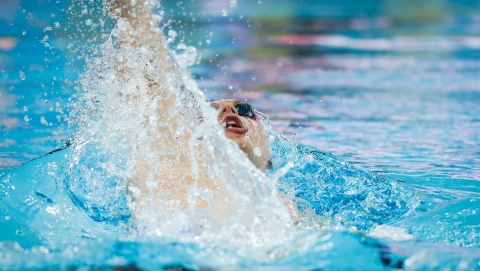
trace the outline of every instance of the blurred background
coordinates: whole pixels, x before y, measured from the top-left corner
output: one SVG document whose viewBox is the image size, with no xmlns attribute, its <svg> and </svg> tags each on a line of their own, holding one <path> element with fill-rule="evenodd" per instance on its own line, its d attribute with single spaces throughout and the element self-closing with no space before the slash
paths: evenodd
<svg viewBox="0 0 480 271">
<path fill-rule="evenodd" d="M 172 49 L 180 53 L 186 51 L 197 55 L 189 70 L 209 99 L 235 97 L 247 101 L 270 117 L 274 129 L 282 131 L 287 136 L 329 152 L 364 169 L 387 174 L 411 176 L 446 176 L 463 179 L 480 179 L 480 10 L 480 0 L 367 0 L 363 1 L 331 0 L 207 0 L 203 1 L 187 0 L 183 1 L 162 1 L 162 7 L 157 10 L 163 17 L 164 31 Z M 0 158 L 0 168 L 14 166 L 52 150 L 68 138 L 74 128 L 68 125 L 69 99 L 75 99 L 76 81 L 83 72 L 86 60 L 108 36 L 113 26 L 105 11 L 95 9 L 102 4 L 94 1 L 26 0 L 0 0 Z"/>
</svg>

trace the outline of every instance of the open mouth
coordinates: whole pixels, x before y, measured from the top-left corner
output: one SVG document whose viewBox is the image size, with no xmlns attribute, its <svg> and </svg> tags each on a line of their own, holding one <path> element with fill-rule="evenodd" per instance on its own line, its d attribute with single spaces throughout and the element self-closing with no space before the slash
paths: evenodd
<svg viewBox="0 0 480 271">
<path fill-rule="evenodd" d="M 221 121 L 227 131 L 231 131 L 239 134 L 243 134 L 247 132 L 248 128 L 244 126 L 242 121 L 239 116 L 238 116 L 234 114 L 228 114 L 223 117 Z"/>
</svg>

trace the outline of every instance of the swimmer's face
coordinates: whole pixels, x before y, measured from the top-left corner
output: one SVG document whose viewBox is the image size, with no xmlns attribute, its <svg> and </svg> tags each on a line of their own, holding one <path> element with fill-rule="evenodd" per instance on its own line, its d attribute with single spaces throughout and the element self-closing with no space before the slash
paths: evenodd
<svg viewBox="0 0 480 271">
<path fill-rule="evenodd" d="M 249 158 L 260 170 L 265 171 L 268 167 L 271 156 L 270 146 L 262 124 L 261 124 L 258 116 L 254 113 L 253 109 L 249 104 L 233 99 L 226 100 L 221 100 L 212 102 L 211 105 L 218 110 L 218 121 L 223 125 L 226 136 L 237 143 L 241 150 L 245 152 Z"/>
</svg>

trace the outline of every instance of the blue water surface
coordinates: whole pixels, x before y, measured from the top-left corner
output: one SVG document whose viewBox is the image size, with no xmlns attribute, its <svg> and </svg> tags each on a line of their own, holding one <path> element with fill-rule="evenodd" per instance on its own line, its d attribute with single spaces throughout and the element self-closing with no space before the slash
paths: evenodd
<svg viewBox="0 0 480 271">
<path fill-rule="evenodd" d="M 95 205 L 95 190 L 81 186 L 82 180 L 71 179 L 76 169 L 69 168 L 70 147 L 44 155 L 68 141 L 75 127 L 68 125 L 68 101 L 77 91 L 75 82 L 84 70 L 84 60 L 111 29 L 112 24 L 94 2 L 85 8 L 79 3 L 47 1 L 13 1 L 6 3 L 0 12 L 0 156 L 0 267 L 5 270 L 45 269 L 49 270 L 137 268 L 149 270 L 167 269 L 260 270 L 478 270 L 480 266 L 480 121 L 480 7 L 477 1 L 352 1 L 261 1 L 162 1 L 166 34 L 178 33 L 172 48 L 181 51 L 182 43 L 196 47 L 201 57 L 189 70 L 209 99 L 232 97 L 247 100 L 269 117 L 275 132 L 272 137 L 273 165 L 270 174 L 289 168 L 279 180 L 284 192 L 293 193 L 299 209 L 308 210 L 323 218 L 324 228 L 307 231 L 284 247 L 272 248 L 271 258 L 260 261 L 220 246 L 205 247 L 194 242 L 179 242 L 167 238 L 127 240 L 129 219 L 124 190 L 116 190 L 115 180 L 104 180 L 112 183 L 109 205 Z M 394 232 L 384 231 L 385 235 L 368 235 L 380 225 L 392 226 Z M 387 238 L 397 232 L 414 237 L 401 239 Z M 83 161 L 91 165 L 98 161 Z"/>
</svg>

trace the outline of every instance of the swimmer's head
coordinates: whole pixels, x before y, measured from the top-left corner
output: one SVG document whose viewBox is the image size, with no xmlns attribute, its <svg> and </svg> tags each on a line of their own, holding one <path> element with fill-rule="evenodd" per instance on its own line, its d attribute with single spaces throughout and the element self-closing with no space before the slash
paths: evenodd
<svg viewBox="0 0 480 271">
<path fill-rule="evenodd" d="M 226 136 L 237 143 L 241 150 L 245 152 L 250 160 L 261 170 L 265 171 L 270 164 L 271 154 L 270 148 L 267 136 L 257 114 L 250 105 L 235 99 L 228 99 L 211 102 L 211 105 L 218 110 L 218 120 L 224 127 Z"/>
</svg>

